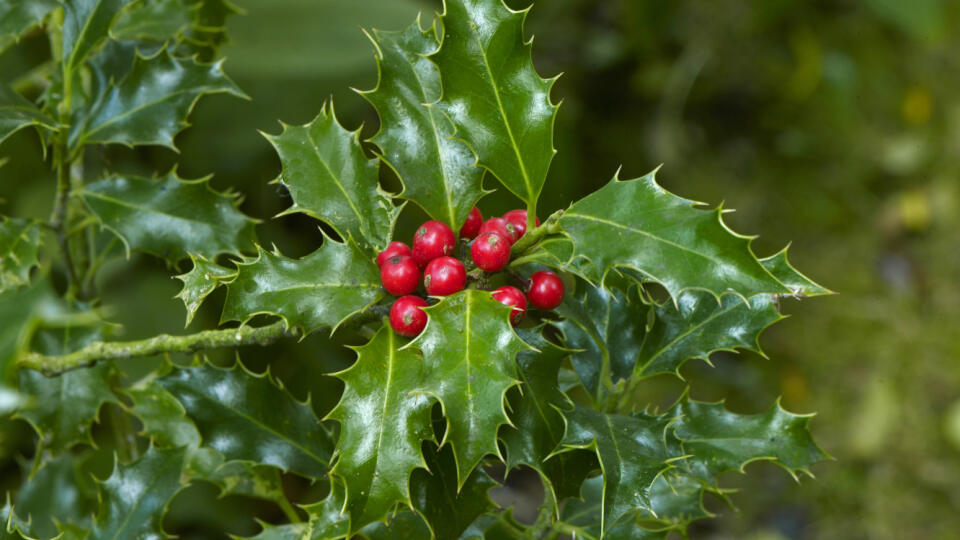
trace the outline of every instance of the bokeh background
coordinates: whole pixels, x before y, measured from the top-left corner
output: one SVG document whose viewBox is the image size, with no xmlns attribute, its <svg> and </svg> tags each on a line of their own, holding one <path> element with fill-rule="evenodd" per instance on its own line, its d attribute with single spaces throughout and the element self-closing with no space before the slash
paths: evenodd
<svg viewBox="0 0 960 540">
<path fill-rule="evenodd" d="M 682 196 L 738 210 L 726 219 L 739 232 L 757 234 L 754 251 L 768 256 L 790 242 L 794 265 L 839 295 L 786 304 L 790 318 L 767 331 L 760 341 L 770 359 L 752 354 L 714 356 L 715 369 L 698 362 L 685 366 L 686 383 L 665 377 L 648 382 L 651 403 L 669 402 L 687 383 L 698 400 L 724 399 L 737 412 L 759 412 L 778 397 L 793 412 L 818 412 L 811 426 L 822 447 L 837 459 L 814 467 L 817 478 L 797 483 L 773 465 L 758 463 L 722 479 L 725 486 L 737 489 L 735 510 L 710 501 L 719 518 L 694 527 L 694 539 L 955 539 L 960 529 L 960 58 L 960 3 L 944 0 L 540 0 L 528 18 L 528 33 L 536 35 L 533 60 L 542 76 L 563 72 L 553 96 L 563 102 L 557 123 L 556 154 L 541 207 L 543 216 L 607 182 L 621 166 L 624 179 L 641 175 L 662 164 L 659 182 Z M 259 131 L 279 132 L 278 122 L 306 123 L 332 98 L 342 122 L 370 137 L 378 126 L 373 109 L 350 88 L 371 89 L 377 80 L 373 51 L 361 28 L 401 29 L 422 12 L 426 22 L 439 7 L 439 0 L 236 0 L 247 14 L 231 18 L 226 70 L 253 100 L 214 96 L 200 101 L 189 129 L 177 139 L 180 155 L 161 149 L 110 149 L 85 157 L 88 175 L 104 167 L 139 172 L 164 171 L 177 161 L 184 178 L 214 174 L 214 187 L 245 193 L 244 211 L 262 219 L 259 238 L 294 257 L 311 252 L 321 240 L 313 221 L 293 216 L 270 220 L 290 202 L 270 181 L 279 173 L 279 161 Z M 101 277 L 105 302 L 129 339 L 182 330 L 184 314 L 171 269 L 151 258 L 137 256 L 112 263 Z M 339 395 L 338 382 L 322 374 L 347 365 L 353 356 L 317 334 L 302 343 L 240 353 L 257 370 L 267 365 L 301 397 L 311 392 L 320 415 Z M 0 149 L 0 212 L 21 216 L 48 216 L 54 183 L 31 132 L 23 130 Z M 194 486 L 177 496 L 164 526 L 187 537 L 210 538 L 215 527 L 245 535 L 257 530 L 251 516 L 269 519 L 271 511 L 235 498 L 217 499 L 214 487 Z M 49 51 L 39 36 L 0 56 L 0 77 L 14 79 Z M 25 427 L 6 425 L 0 449 L 4 470 L 16 469 L 17 455 L 29 452 L 31 435 Z M 486 215 L 505 211 L 517 203 L 503 190 L 480 203 Z M 190 329 L 215 326 L 221 297 L 214 297 Z M 402 237 L 424 218 L 411 208 L 399 226 Z M 396 188 L 396 180 L 384 174 L 384 185 Z"/>
</svg>

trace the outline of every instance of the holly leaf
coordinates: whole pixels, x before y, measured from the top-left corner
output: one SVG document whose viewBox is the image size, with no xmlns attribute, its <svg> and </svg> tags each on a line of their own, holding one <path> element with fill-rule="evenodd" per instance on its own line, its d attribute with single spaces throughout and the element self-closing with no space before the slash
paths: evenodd
<svg viewBox="0 0 960 540">
<path fill-rule="evenodd" d="M 0 537 L 4 540 L 36 540 L 30 533 L 30 525 L 29 521 L 25 522 L 19 517 L 15 511 L 10 499 L 9 491 L 6 496 L 5 504 L 0 509 L 0 519 L 4 525 L 0 529 Z M 59 538 L 54 540 L 60 540 Z"/>
<path fill-rule="evenodd" d="M 411 505 L 409 479 L 413 469 L 426 466 L 420 450 L 421 442 L 433 438 L 430 412 L 434 401 L 427 396 L 411 391 L 421 386 L 427 374 L 420 352 L 414 348 L 397 349 L 403 342 L 388 325 L 383 325 L 366 345 L 354 348 L 358 356 L 357 360 L 349 369 L 333 374 L 346 384 L 340 401 L 327 417 L 340 423 L 341 429 L 336 451 L 337 461 L 331 472 L 344 480 L 347 500 L 345 510 L 349 512 L 354 530 L 373 521 L 381 521 L 399 501 Z"/>
<path fill-rule="evenodd" d="M 660 476 L 654 484 L 650 492 L 652 512 L 641 510 L 638 514 L 638 518 L 648 523 L 659 523 L 658 529 L 667 530 L 679 530 L 685 537 L 687 528 L 693 521 L 715 517 L 703 506 L 704 486 L 700 480 L 684 474 L 677 474 L 677 469 L 673 469 Z"/>
<path fill-rule="evenodd" d="M 69 137 L 69 148 L 75 149 L 87 144 L 121 144 L 132 147 L 138 145 L 159 145 L 175 150 L 174 137 L 189 125 L 186 119 L 201 96 L 208 94 L 224 93 L 243 98 L 248 98 L 222 71 L 222 61 L 206 65 L 194 59 L 173 57 L 168 50 L 164 49 L 146 58 L 137 51 L 131 68 L 123 77 L 103 87 L 91 105 L 80 109 L 76 112 Z M 106 74 L 99 74 L 99 78 L 106 78 Z"/>
<path fill-rule="evenodd" d="M 448 0 L 442 18 L 444 33 L 440 49 L 430 57 L 439 67 L 444 97 L 435 105 L 446 113 L 456 128 L 456 137 L 461 139 L 476 153 L 478 164 L 491 171 L 509 191 L 534 208 L 545 181 L 555 150 L 553 146 L 553 125 L 557 107 L 550 100 L 550 91 L 555 79 L 541 79 L 532 63 L 530 41 L 525 41 L 523 28 L 526 11 L 513 11 L 500 0 Z"/>
<path fill-rule="evenodd" d="M 381 148 L 383 160 L 395 170 L 405 189 L 397 196 L 417 202 L 432 218 L 445 222 L 455 231 L 459 231 L 472 208 L 485 193 L 482 186 L 483 169 L 474 165 L 475 157 L 468 147 L 453 138 L 454 127 L 440 109 L 425 106 L 436 101 L 441 97 L 440 76 L 436 66 L 425 57 L 439 47 L 435 27 L 422 31 L 419 19 L 402 32 L 386 32 L 374 30 L 370 38 L 375 45 L 379 76 L 378 85 L 374 90 L 360 93 L 375 107 L 380 118 L 380 130 L 371 140 Z"/>
<path fill-rule="evenodd" d="M 750 238 L 733 232 L 722 221 L 723 208 L 707 211 L 696 208 L 699 203 L 678 197 L 666 191 L 655 182 L 655 172 L 633 180 L 619 180 L 616 176 L 605 186 L 577 202 L 561 215 L 558 222 L 564 233 L 573 241 L 574 257 L 587 259 L 602 275 L 619 266 L 631 269 L 664 286 L 675 301 L 684 290 L 695 289 L 707 291 L 718 297 L 726 292 L 748 297 L 763 293 L 790 294 L 791 290 L 782 283 L 759 262 L 750 249 Z"/>
<path fill-rule="evenodd" d="M 451 444 L 456 457 L 458 486 L 462 486 L 471 471 L 487 453 L 499 455 L 497 432 L 500 426 L 509 422 L 505 409 L 505 395 L 508 389 L 518 384 L 515 359 L 517 352 L 529 348 L 514 332 L 509 322 L 510 309 L 492 298 L 490 292 L 468 289 L 445 298 L 437 304 L 424 309 L 430 317 L 424 331 L 408 346 L 422 349 L 427 377 L 418 390 L 434 396 L 441 402 L 447 423 L 443 444 Z"/>
<path fill-rule="evenodd" d="M 380 522 L 371 523 L 361 530 L 359 536 L 371 540 L 422 540 L 431 537 L 431 530 L 420 516 L 409 510 L 401 510 L 386 523 Z"/>
<path fill-rule="evenodd" d="M 596 476 L 583 482 L 580 498 L 567 501 L 563 509 L 561 520 L 565 525 L 571 526 L 575 529 L 577 537 L 587 540 L 599 540 L 603 538 L 609 540 L 659 540 L 667 537 L 669 530 L 652 530 L 639 526 L 633 519 L 623 520 L 614 525 L 606 531 L 602 531 L 604 493 L 603 476 Z M 651 491 L 651 497 L 655 492 Z M 659 485 L 659 481 L 654 484 Z"/>
<path fill-rule="evenodd" d="M 345 240 L 351 237 L 369 250 L 380 251 L 391 241 L 394 222 L 401 209 L 393 206 L 390 196 L 379 185 L 378 162 L 367 158 L 359 141 L 359 129 L 351 132 L 343 128 L 337 120 L 332 107 L 325 104 L 318 116 L 311 123 L 301 126 L 283 125 L 283 132 L 278 135 L 263 134 L 278 152 L 283 169 L 277 181 L 289 190 L 294 204 L 280 215 L 302 213 L 328 223 Z"/>
<path fill-rule="evenodd" d="M 681 462 L 691 475 L 709 481 L 724 471 L 744 471 L 744 467 L 751 462 L 761 460 L 771 461 L 785 470 L 796 479 L 799 472 L 813 476 L 809 469 L 812 464 L 829 458 L 814 442 L 809 432 L 809 421 L 812 415 L 796 415 L 781 409 L 779 401 L 764 413 L 749 415 L 739 414 L 727 411 L 722 402 L 712 403 L 693 401 L 685 394 L 668 413 L 676 418 L 671 425 L 672 432 L 679 441 L 687 458 Z"/>
<path fill-rule="evenodd" d="M 201 480 L 209 482 L 220 488 L 219 496 L 240 495 L 287 504 L 287 500 L 284 494 L 279 469 L 274 467 L 241 460 L 226 461 L 223 455 L 210 448 L 191 445 L 184 471 L 186 476 L 194 480 Z"/>
<path fill-rule="evenodd" d="M 139 39 L 162 41 L 177 37 L 192 24 L 191 11 L 199 9 L 199 5 L 193 5 L 187 0 L 145 0 L 131 5 L 120 13 L 110 28 L 110 36 L 116 40 Z"/>
<path fill-rule="evenodd" d="M 413 473 L 411 483 L 414 509 L 429 526 L 433 538 L 441 539 L 456 538 L 479 516 L 491 509 L 493 504 L 488 495 L 489 490 L 497 484 L 481 468 L 477 468 L 463 478 L 452 448 L 445 446 L 439 450 L 430 442 L 424 446 L 424 456 L 430 470 L 418 469 Z"/>
<path fill-rule="evenodd" d="M 649 307 L 642 302 L 635 288 L 629 288 L 627 293 L 583 283 L 578 291 L 567 294 L 557 311 L 564 319 L 552 324 L 562 333 L 564 345 L 576 351 L 570 355 L 571 362 L 583 385 L 597 402 L 601 400 L 617 381 L 630 377 L 634 370 L 646 329 Z"/>
<path fill-rule="evenodd" d="M 604 413 L 577 405 L 572 411 L 565 413 L 566 429 L 560 452 L 570 449 L 587 449 L 595 452 L 600 464 L 603 480 L 603 491 L 601 511 L 601 537 L 625 514 L 641 509 L 652 510 L 651 492 L 653 484 L 662 473 L 670 468 L 669 459 L 664 442 L 664 434 L 670 418 L 645 415 L 624 416 Z"/>
<path fill-rule="evenodd" d="M 51 538 L 57 536 L 57 523 L 69 523 L 88 528 L 97 505 L 96 491 L 92 477 L 82 470 L 83 460 L 69 453 L 65 453 L 46 462 L 31 474 L 29 463 L 20 464 L 24 480 L 16 494 L 15 505 L 19 514 L 27 517 L 30 524 L 29 529 L 31 533 L 43 538 Z"/>
<path fill-rule="evenodd" d="M 192 368 L 176 370 L 168 376 L 157 379 L 156 383 L 164 387 L 180 401 L 199 430 L 203 444 L 220 452 L 229 460 L 244 460 L 273 466 L 312 478 L 325 477 L 333 445 L 331 435 L 315 416 L 309 403 L 300 402 L 273 381 L 269 373 L 258 375 L 249 372 L 239 362 L 233 368 L 223 369 L 207 364 Z"/>
<path fill-rule="evenodd" d="M 344 489 L 336 482 L 331 482 L 331 491 L 325 499 L 313 504 L 301 506 L 307 513 L 310 520 L 306 523 L 297 523 L 278 525 L 263 523 L 263 530 L 249 540 L 333 540 L 347 537 L 350 520 L 348 513 L 341 513 L 344 503 Z"/>
<path fill-rule="evenodd" d="M 714 352 L 722 350 L 731 351 L 740 348 L 763 354 L 758 341 L 759 335 L 769 326 L 784 318 L 777 309 L 775 298 L 770 295 L 760 295 L 750 298 L 749 303 L 736 295 L 724 295 L 719 300 L 708 292 L 691 290 L 683 293 L 678 297 L 676 305 L 669 303 L 653 307 L 656 315 L 640 347 L 636 373 L 641 378 L 663 373 L 674 373 L 679 377 L 679 369 L 687 359 L 698 358 L 709 363 L 709 356 Z"/>
<path fill-rule="evenodd" d="M 35 105 L 11 89 L 5 84 L 0 83 L 0 143 L 16 132 L 24 128 L 32 126 L 41 126 L 52 130 L 57 128 L 57 122 L 43 114 Z M 0 16 L 2 16 L 2 10 L 0 10 Z"/>
<path fill-rule="evenodd" d="M 334 330 L 349 316 L 366 308 L 381 299 L 384 295 L 376 265 L 351 239 L 343 244 L 327 239 L 319 249 L 300 259 L 293 259 L 258 248 L 258 256 L 238 264 L 237 277 L 227 284 L 227 294 L 221 320 L 246 322 L 257 314 L 271 314 L 283 318 L 288 325 L 299 328 L 306 334 L 326 325 Z"/>
<path fill-rule="evenodd" d="M 141 434 L 151 439 L 156 447 L 179 447 L 183 446 L 198 447 L 201 441 L 200 434 L 193 422 L 187 418 L 186 411 L 180 401 L 162 386 L 155 384 L 151 380 L 146 384 L 124 389 L 123 393 L 130 398 L 132 405 L 127 408 L 130 413 L 138 418 L 142 424 Z"/>
<path fill-rule="evenodd" d="M 193 265 L 192 269 L 188 272 L 174 277 L 183 282 L 183 287 L 176 297 L 181 299 L 184 303 L 187 313 L 185 326 L 189 326 L 205 298 L 210 294 L 222 283 L 237 275 L 237 270 L 223 267 L 201 255 L 188 253 Z"/>
<path fill-rule="evenodd" d="M 241 201 L 236 194 L 216 192 L 209 187 L 209 177 L 195 180 L 185 180 L 178 177 L 175 170 L 159 178 L 146 178 L 131 176 L 113 176 L 85 186 L 78 194 L 100 224 L 117 235 L 124 244 L 129 254 L 130 249 L 147 252 L 166 259 L 173 263 L 193 253 L 212 258 L 221 253 L 237 254 L 255 242 L 254 225 L 257 221 L 242 214 L 237 208 Z"/>
<path fill-rule="evenodd" d="M 75 71 L 94 48 L 108 35 L 110 26 L 113 20 L 121 10 L 134 0 L 62 0 L 63 9 L 62 42 L 62 60 L 64 78 L 72 77 Z"/>
<path fill-rule="evenodd" d="M 822 295 L 833 294 L 833 292 L 817 284 L 795 269 L 788 260 L 787 252 L 789 245 L 779 252 L 769 257 L 759 260 L 764 267 L 780 281 L 791 290 L 794 296 L 805 297 L 820 296 Z"/>
<path fill-rule="evenodd" d="M 16 42 L 27 30 L 40 23 L 49 12 L 58 7 L 59 3 L 55 0 L 0 0 L 0 53 L 12 43 Z"/>
<path fill-rule="evenodd" d="M 90 540 L 128 538 L 166 538 L 162 528 L 162 521 L 168 502 L 185 486 L 180 482 L 187 451 L 186 447 L 162 450 L 151 447 L 142 457 L 129 465 L 117 463 L 111 476 L 100 484 L 101 497 L 99 510 L 90 536 Z"/>
<path fill-rule="evenodd" d="M 0 223 L 0 293 L 29 283 L 30 271 L 39 264 L 37 256 L 40 244 L 40 233 L 39 226 L 35 221 L 2 217 Z"/>
</svg>

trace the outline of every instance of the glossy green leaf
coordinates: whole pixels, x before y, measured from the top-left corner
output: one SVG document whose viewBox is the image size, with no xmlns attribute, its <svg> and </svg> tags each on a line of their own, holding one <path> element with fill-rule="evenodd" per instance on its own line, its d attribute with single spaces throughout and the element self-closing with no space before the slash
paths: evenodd
<svg viewBox="0 0 960 540">
<path fill-rule="evenodd" d="M 97 45 L 108 36 L 110 26 L 113 20 L 126 5 L 130 4 L 132 0 L 62 0 L 64 13 L 62 31 L 62 60 L 64 76 L 71 77 L 84 60 Z"/>
<path fill-rule="evenodd" d="M 419 350 L 411 348 L 397 350 L 406 341 L 396 335 L 388 325 L 384 325 L 365 346 L 355 348 L 359 358 L 349 369 L 335 374 L 345 385 L 340 402 L 326 417 L 340 422 L 341 430 L 336 450 L 337 461 L 331 472 L 345 480 L 347 501 L 346 507 L 354 527 L 358 528 L 370 522 L 382 520 L 399 501 L 410 505 L 409 480 L 413 468 L 426 467 L 420 448 L 424 440 L 433 439 L 430 413 L 433 401 L 428 395 L 412 392 L 421 386 L 428 374 Z"/>
<path fill-rule="evenodd" d="M 192 23 L 191 11 L 199 8 L 188 0 L 141 0 L 122 11 L 113 23 L 110 29 L 110 34 L 112 38 L 120 40 L 129 39 L 146 39 L 158 41 L 162 41 L 176 37 Z"/>
<path fill-rule="evenodd" d="M 371 540 L 423 540 L 431 538 L 431 530 L 420 516 L 409 510 L 401 510 L 386 523 L 378 522 L 369 524 L 360 531 L 359 536 Z"/>
<path fill-rule="evenodd" d="M 526 11 L 517 12 L 510 9 L 500 0 L 446 0 L 442 21 L 444 32 L 440 49 L 430 57 L 439 67 L 444 97 L 435 105 L 446 113 L 456 127 L 456 137 L 465 141 L 477 155 L 478 164 L 491 171 L 505 187 L 529 205 L 534 207 L 544 184 L 553 155 L 553 125 L 558 106 L 550 102 L 550 90 L 555 79 L 545 80 L 538 75 L 532 64 L 530 42 L 524 39 L 523 28 Z"/>
<path fill-rule="evenodd" d="M 497 484 L 479 467 L 463 477 L 453 451 L 446 446 L 438 451 L 435 445 L 428 443 L 424 445 L 424 456 L 430 470 L 418 469 L 413 473 L 411 484 L 414 510 L 425 520 L 436 539 L 456 539 L 480 515 L 493 508 L 493 504 L 488 495 L 489 490 Z"/>
<path fill-rule="evenodd" d="M 34 26 L 40 23 L 49 12 L 58 7 L 59 3 L 55 0 L 0 0 L 0 53 L 12 43 L 16 42 L 22 34 Z"/>
<path fill-rule="evenodd" d="M 568 293 L 557 311 L 564 319 L 552 324 L 563 333 L 563 342 L 568 348 L 578 350 L 570 355 L 571 362 L 583 385 L 597 401 L 603 399 L 617 381 L 629 377 L 634 371 L 640 349 L 645 334 L 649 307 L 641 301 L 634 287 L 626 294 L 581 282 L 577 292 Z"/>
<path fill-rule="evenodd" d="M 129 465 L 117 463 L 110 477 L 101 484 L 100 508 L 89 538 L 95 540 L 107 539 L 162 538 L 166 536 L 162 529 L 162 520 L 168 503 L 184 486 L 180 482 L 187 451 L 184 447 L 162 450 L 151 447 L 142 457 Z"/>
<path fill-rule="evenodd" d="M 248 497 L 286 503 L 279 469 L 266 465 L 262 465 L 248 461 L 226 461 L 222 454 L 210 448 L 191 446 L 184 472 L 191 480 L 201 480 L 209 482 L 220 488 L 220 497 L 231 495 L 242 495 Z"/>
<path fill-rule="evenodd" d="M 447 421 L 444 444 L 452 444 L 456 458 L 459 485 L 463 484 L 472 470 L 486 454 L 498 454 L 497 429 L 509 421 L 505 408 L 507 390 L 518 383 L 515 357 L 519 351 L 529 348 L 514 332 L 509 322 L 510 309 L 492 298 L 489 292 L 469 288 L 445 298 L 436 305 L 424 309 L 429 317 L 426 329 L 408 346 L 422 349 L 427 376 L 419 390 L 434 396 L 441 402 Z"/>
<path fill-rule="evenodd" d="M 335 328 L 352 314 L 362 310 L 381 299 L 384 294 L 379 277 L 379 270 L 372 260 L 351 240 L 341 244 L 328 239 L 318 250 L 300 259 L 292 259 L 260 249 L 257 257 L 249 259 L 238 265 L 237 277 L 227 285 L 227 293 L 221 321 L 247 321 L 257 314 L 272 314 L 281 317 L 290 325 L 308 333 L 325 326 Z"/>
<path fill-rule="evenodd" d="M 349 514 L 341 513 L 344 503 L 344 494 L 343 489 L 336 481 L 331 484 L 331 491 L 326 498 L 316 503 L 302 506 L 309 516 L 309 520 L 304 523 L 296 523 L 277 525 L 263 524 L 263 530 L 249 540 L 333 540 L 344 538 L 348 535 L 349 521 Z"/>
<path fill-rule="evenodd" d="M 652 512 L 640 511 L 638 518 L 646 521 L 661 524 L 658 528 L 673 529 L 685 532 L 689 524 L 697 520 L 715 517 L 703 506 L 703 499 L 705 490 L 702 482 L 690 476 L 682 474 L 676 474 L 677 468 L 660 476 L 654 484 L 651 490 L 651 500 Z"/>
<path fill-rule="evenodd" d="M 89 528 L 91 519 L 97 507 L 97 495 L 93 478 L 82 470 L 82 459 L 70 453 L 65 453 L 46 462 L 31 475 L 30 467 L 25 462 L 21 467 L 24 480 L 16 494 L 15 505 L 18 515 L 26 517 L 30 524 L 30 532 L 44 538 L 50 538 L 57 535 L 57 523 L 70 523 Z"/>
<path fill-rule="evenodd" d="M 787 294 L 792 292 L 758 261 L 751 251 L 749 238 L 733 232 L 722 221 L 723 209 L 709 211 L 697 208 L 697 203 L 675 196 L 656 184 L 654 172 L 640 178 L 621 181 L 616 177 L 604 187 L 573 204 L 558 220 L 562 230 L 574 243 L 574 257 L 587 259 L 603 274 L 616 267 L 629 268 L 664 286 L 673 299 L 677 299 L 681 292 L 690 289 L 704 290 L 718 296 L 728 292 L 748 297 L 763 293 Z"/>
<path fill-rule="evenodd" d="M 9 493 L 8 491 L 5 503 L 0 509 L 0 519 L 3 525 L 0 529 L 0 539 L 5 540 L 33 540 L 36 538 L 30 535 L 30 522 L 24 520 L 18 516 L 11 502 Z"/>
<path fill-rule="evenodd" d="M 175 150 L 174 136 L 189 125 L 187 119 L 196 102 L 205 94 L 225 93 L 240 97 L 247 97 L 222 71 L 222 60 L 212 64 L 201 63 L 192 58 L 175 58 L 166 50 L 162 50 L 147 58 L 136 53 L 132 66 L 126 75 L 105 87 L 90 106 L 77 111 L 69 137 L 69 146 L 74 149 L 86 144 L 107 144 L 116 143 L 128 146 L 145 145 L 161 145 Z"/>
<path fill-rule="evenodd" d="M 266 464 L 314 478 L 325 477 L 333 445 L 329 432 L 315 416 L 309 403 L 299 402 L 285 390 L 274 382 L 268 373 L 257 375 L 249 372 L 239 364 L 231 369 L 223 369 L 207 364 L 197 367 L 178 370 L 156 381 L 180 401 L 199 430 L 203 444 L 220 452 L 229 460 L 243 460 Z"/>
<path fill-rule="evenodd" d="M 186 416 L 186 411 L 181 403 L 169 392 L 164 387 L 151 382 L 129 388 L 123 391 L 130 399 L 132 403 L 128 410 L 132 414 L 138 418 L 143 425 L 141 434 L 152 439 L 154 445 L 158 447 L 177 447 L 186 446 L 197 447 L 200 443 L 200 435 L 195 425 Z"/>
<path fill-rule="evenodd" d="M 379 251 L 390 242 L 395 221 L 400 209 L 393 206 L 389 195 L 379 185 L 378 162 L 367 158 L 359 140 L 359 129 L 351 132 L 343 128 L 336 118 L 332 106 L 325 105 L 318 116 L 309 124 L 302 126 L 285 125 L 280 135 L 265 135 L 279 155 L 283 168 L 279 180 L 290 192 L 294 204 L 283 213 L 303 213 L 330 224 L 345 241 L 349 236 L 371 251 Z"/>
<path fill-rule="evenodd" d="M 691 290 L 683 293 L 678 297 L 676 305 L 669 303 L 654 308 L 656 316 L 640 347 L 639 360 L 636 370 L 637 376 L 645 377 L 663 373 L 676 373 L 679 377 L 679 369 L 687 359 L 698 358 L 708 362 L 710 354 L 719 350 L 734 351 L 737 347 L 763 354 L 758 342 L 760 332 L 784 317 L 778 311 L 774 297 L 767 295 L 753 296 L 748 302 L 736 295 L 724 295 L 718 304 L 717 298 L 707 292 Z"/>
<path fill-rule="evenodd" d="M 18 130 L 31 126 L 43 126 L 49 129 L 56 129 L 57 123 L 42 113 L 38 107 L 15 92 L 5 84 L 0 83 L 0 143 Z"/>
<path fill-rule="evenodd" d="M 192 269 L 188 272 L 174 277 L 183 282 L 183 287 L 176 297 L 181 299 L 184 303 L 187 313 L 185 326 L 189 326 L 201 305 L 208 295 L 212 293 L 220 284 L 236 275 L 238 270 L 223 267 L 200 255 L 190 253 L 189 256 L 193 265 Z"/>
<path fill-rule="evenodd" d="M 161 178 L 124 177 L 112 177 L 84 186 L 79 195 L 101 225 L 115 233 L 127 248 L 153 254 L 175 262 L 193 253 L 212 258 L 221 253 L 238 253 L 242 250 L 252 248 L 255 240 L 254 225 L 257 221 L 242 214 L 237 208 L 241 200 L 234 194 L 216 192 L 209 187 L 209 178 L 194 180 L 181 180 L 174 170 Z"/>
<path fill-rule="evenodd" d="M 29 284 L 30 271 L 39 264 L 37 257 L 40 245 L 40 227 L 36 222 L 21 219 L 4 217 L 0 223 L 0 293 L 7 290 Z"/>
<path fill-rule="evenodd" d="M 404 190 L 399 196 L 416 202 L 433 218 L 447 223 L 455 231 L 459 231 L 471 209 L 484 194 L 482 186 L 483 169 L 474 165 L 475 157 L 468 147 L 453 138 L 454 129 L 448 118 L 437 108 L 425 106 L 441 98 L 440 77 L 436 67 L 426 56 L 436 50 L 439 45 L 434 28 L 422 31 L 419 19 L 402 32 L 386 32 L 374 30 L 370 37 L 376 48 L 380 82 L 374 90 L 362 93 L 375 107 L 380 118 L 380 130 L 371 140 L 379 146 L 384 159 L 397 173 L 404 185 Z"/>
<path fill-rule="evenodd" d="M 776 254 L 766 258 L 760 259 L 761 264 L 782 283 L 790 289 L 793 295 L 801 297 L 808 297 L 832 294 L 832 291 L 821 286 L 814 282 L 794 268 L 788 260 L 788 246 Z"/>
<path fill-rule="evenodd" d="M 644 415 L 625 416 L 603 413 L 578 405 L 572 411 L 565 413 L 567 424 L 562 444 L 564 448 L 588 449 L 596 451 L 603 475 L 603 492 L 601 512 L 601 535 L 608 530 L 625 514 L 642 509 L 652 509 L 651 494 L 652 487 L 658 477 L 670 467 L 664 441 L 664 433 L 669 422 L 669 418 Z"/>
<path fill-rule="evenodd" d="M 561 520 L 565 525 L 572 526 L 577 533 L 577 538 L 582 538 L 586 540 L 599 540 L 603 538 L 609 540 L 657 540 L 665 538 L 669 531 L 659 530 L 655 531 L 639 526 L 634 519 L 623 519 L 604 532 L 602 530 L 603 494 L 603 476 L 598 476 L 586 480 L 583 484 L 579 499 L 569 500 L 564 506 Z M 651 491 L 651 500 L 655 501 L 654 495 L 655 491 Z M 659 479 L 654 485 L 660 485 Z"/>
</svg>

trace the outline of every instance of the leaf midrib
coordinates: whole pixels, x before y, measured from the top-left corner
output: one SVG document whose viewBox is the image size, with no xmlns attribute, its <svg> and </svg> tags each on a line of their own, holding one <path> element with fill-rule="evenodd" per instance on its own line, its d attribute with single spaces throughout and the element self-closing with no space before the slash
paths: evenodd
<svg viewBox="0 0 960 540">
<path fill-rule="evenodd" d="M 81 192 L 81 196 L 89 196 L 101 199 L 119 206 L 138 211 L 142 211 L 168 217 L 175 220 L 198 224 L 209 228 L 215 231 L 224 231 L 210 222 L 194 219 L 165 212 L 146 206 L 136 204 L 132 204 L 120 199 L 95 191 L 85 189 Z"/>
<path fill-rule="evenodd" d="M 137 500 L 135 504 L 131 507 L 126 516 L 121 522 L 112 538 L 115 540 L 120 538 L 120 534 L 126 526 L 135 511 L 140 505 L 144 498 L 143 494 L 149 493 L 150 489 L 158 482 L 161 476 L 160 474 L 154 476 L 145 488 L 142 495 Z"/>
<path fill-rule="evenodd" d="M 316 157 L 334 183 L 341 192 L 356 216 L 361 228 L 363 228 L 365 221 L 361 213 L 351 198 L 342 182 L 341 178 L 334 174 L 330 166 L 321 154 L 319 148 L 310 133 L 310 129 L 306 129 L 305 132 Z M 332 129 L 337 129 L 337 121 L 331 114 L 330 120 Z"/>
<path fill-rule="evenodd" d="M 739 304 L 735 304 L 731 306 L 716 312 L 698 324 L 690 327 L 658 350 L 650 357 L 648 361 L 644 363 L 639 372 L 641 372 L 648 367 L 661 355 L 666 351 L 674 346 L 693 332 L 705 326 L 717 318 L 728 313 L 739 306 Z M 720 349 L 713 349 L 707 352 L 708 356 L 712 352 Z"/>
</svg>

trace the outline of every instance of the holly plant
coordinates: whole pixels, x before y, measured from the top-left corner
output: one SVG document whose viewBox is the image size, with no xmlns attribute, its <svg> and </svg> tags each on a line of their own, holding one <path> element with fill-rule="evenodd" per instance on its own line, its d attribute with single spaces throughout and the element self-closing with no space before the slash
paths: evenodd
<svg viewBox="0 0 960 540">
<path fill-rule="evenodd" d="M 808 434 L 809 416 L 792 414 L 776 403 L 760 414 L 739 414 L 683 393 L 668 407 L 654 408 L 640 383 L 656 375 L 678 376 L 685 362 L 736 349 L 757 351 L 759 333 L 781 319 L 780 301 L 829 293 L 793 268 L 785 250 L 763 259 L 753 255 L 750 238 L 733 232 L 723 221 L 723 212 L 677 196 L 659 186 L 654 172 L 633 179 L 614 176 L 601 189 L 539 220 L 538 207 L 554 154 L 553 133 L 558 107 L 551 98 L 552 80 L 537 75 L 523 27 L 526 11 L 512 11 L 499 0 L 446 0 L 442 15 L 420 18 L 402 31 L 369 31 L 380 76 L 375 89 L 360 92 L 380 117 L 380 130 L 367 141 L 341 125 L 329 103 L 307 125 L 288 125 L 266 137 L 283 163 L 277 182 L 293 200 L 285 214 L 304 214 L 325 232 L 311 253 L 297 258 L 257 243 L 256 220 L 241 213 L 237 193 L 213 191 L 206 178 L 182 179 L 175 168 L 139 174 L 109 169 L 94 176 L 84 158 L 108 145 L 173 147 L 197 99 L 216 92 L 245 97 L 216 59 L 227 16 L 236 10 L 225 0 L 0 0 L 0 47 L 13 47 L 26 32 L 47 34 L 52 57 L 24 79 L 0 85 L 0 141 L 22 129 L 35 130 L 57 180 L 48 221 L 5 216 L 0 227 L 0 356 L 3 362 L 2 412 L 29 423 L 37 437 L 3 511 L 4 538 L 161 538 L 170 501 L 191 483 L 212 482 L 226 494 L 268 501 L 286 517 L 260 523 L 259 539 L 411 538 L 466 539 L 651 539 L 686 533 L 691 522 L 711 517 L 703 498 L 729 498 L 716 477 L 759 459 L 775 462 L 795 478 L 826 457 Z M 224 288 L 221 326 L 194 333 L 119 342 L 98 288 L 104 261 L 139 251 L 165 260 L 181 282 L 188 324 L 211 293 Z M 356 333 L 352 366 L 328 375 L 342 381 L 342 395 L 331 410 L 297 399 L 269 370 L 258 374 L 236 359 L 231 367 L 213 364 L 203 351 L 302 339 L 312 334 Z M 543 490 L 538 519 L 521 521 L 491 499 L 490 490 L 519 468 L 535 471 Z M 515 195 L 519 208 L 501 216 L 485 215 L 483 199 L 495 187 Z M 410 238 L 394 235 L 396 219 L 413 204 L 430 217 Z M 315 500 L 291 500 L 283 487 L 294 476 L 320 487 Z M 92 430 L 103 421 L 116 431 L 116 445 L 100 448 Z M 135 375 L 122 372 L 116 360 L 155 358 Z M 111 460 L 111 474 L 97 478 L 83 465 L 92 459 Z M 382 173 L 398 176 L 403 190 L 392 194 L 380 185 Z"/>
</svg>

